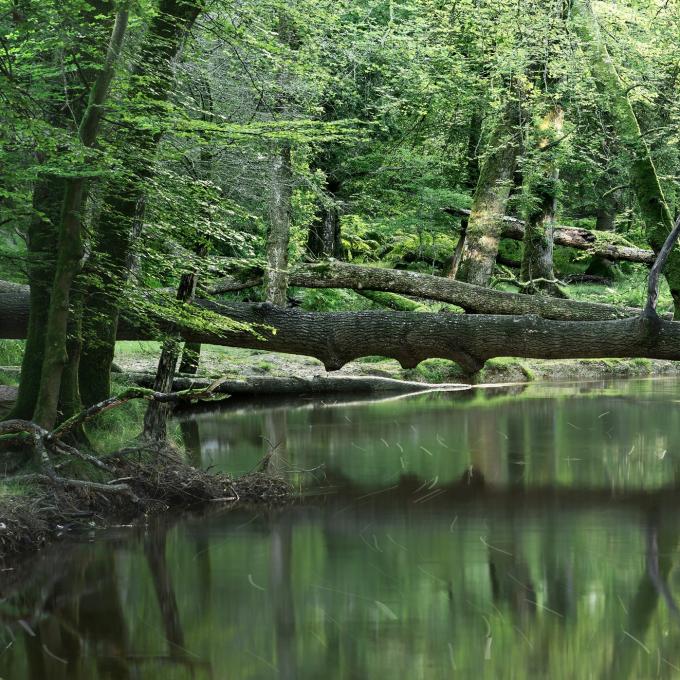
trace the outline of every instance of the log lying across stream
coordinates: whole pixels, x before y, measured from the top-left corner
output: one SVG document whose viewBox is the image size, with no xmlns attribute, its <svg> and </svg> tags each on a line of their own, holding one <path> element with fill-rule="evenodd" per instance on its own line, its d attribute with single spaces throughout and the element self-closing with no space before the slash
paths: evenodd
<svg viewBox="0 0 680 680">
<path fill-rule="evenodd" d="M 652 266 L 656 256 L 652 250 L 644 249 L 631 245 L 615 243 L 607 240 L 607 232 L 595 232 L 587 229 L 557 225 L 554 230 L 554 244 L 588 251 L 594 256 L 606 258 L 611 260 L 637 262 Z M 524 237 L 524 221 L 506 215 L 503 219 L 502 237 L 521 241 Z M 447 207 L 446 212 L 453 215 L 464 217 L 469 216 L 470 210 Z"/>
<path fill-rule="evenodd" d="M 639 316 L 614 320 L 570 321 L 542 318 L 534 314 L 515 315 L 463 314 L 380 311 L 348 312 L 308 312 L 297 309 L 277 308 L 269 304 L 221 303 L 197 299 L 195 306 L 259 328 L 258 334 L 243 330 L 197 330 L 158 319 L 158 327 L 180 334 L 186 341 L 257 349 L 315 357 L 329 370 L 337 370 L 350 361 L 365 356 L 382 356 L 396 359 L 407 369 L 428 358 L 442 358 L 456 361 L 469 372 L 477 371 L 492 357 L 515 357 L 545 359 L 637 357 L 680 360 L 680 323 Z M 28 318 L 28 287 L 2 282 L 0 286 L 0 338 L 25 338 Z M 147 320 L 143 323 L 129 316 L 119 326 L 119 339 L 157 339 L 159 332 L 151 330 Z M 548 307 L 561 301 L 517 295 Z"/>
</svg>

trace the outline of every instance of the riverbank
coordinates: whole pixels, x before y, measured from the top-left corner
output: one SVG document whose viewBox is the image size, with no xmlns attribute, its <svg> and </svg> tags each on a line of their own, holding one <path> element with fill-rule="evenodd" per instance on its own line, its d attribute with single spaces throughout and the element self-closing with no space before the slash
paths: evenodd
<svg viewBox="0 0 680 680">
<path fill-rule="evenodd" d="M 229 475 L 202 470 L 187 463 L 182 453 L 172 446 L 160 449 L 129 448 L 99 459 L 106 469 L 86 464 L 82 460 L 74 461 L 68 473 L 61 470 L 55 480 L 44 474 L 24 474 L 4 479 L 0 484 L 0 559 L 26 551 L 34 550 L 70 532 L 139 521 L 172 508 L 186 508 L 206 503 L 279 505 L 292 499 L 293 489 L 282 477 L 258 471 L 234 478 Z"/>
<path fill-rule="evenodd" d="M 175 379 L 173 390 L 187 389 L 192 382 L 199 388 L 217 378 L 225 380 L 218 391 L 222 393 L 247 396 L 300 395 L 354 393 L 414 392 L 436 386 L 445 389 L 463 389 L 467 386 L 544 381 L 561 381 L 633 378 L 680 375 L 680 362 L 645 359 L 597 359 L 545 360 L 502 358 L 489 360 L 481 371 L 472 376 L 464 373 L 456 363 L 447 360 L 433 359 L 423 361 L 415 369 L 403 369 L 396 361 L 379 357 L 370 357 L 351 362 L 340 370 L 329 373 L 318 360 L 312 358 L 239 348 L 207 347 L 202 350 L 199 371 L 196 376 L 181 376 Z M 133 384 L 152 387 L 159 350 L 158 342 L 118 342 L 116 358 L 117 373 L 114 379 L 120 389 Z M 15 397 L 19 378 L 19 368 L 15 366 L 0 366 L 0 414 L 8 409 Z"/>
<path fill-rule="evenodd" d="M 431 359 L 421 362 L 415 369 L 403 369 L 397 361 L 378 357 L 368 357 L 351 362 L 338 371 L 327 372 L 320 361 L 313 358 L 262 351 L 210 346 L 202 348 L 199 370 L 200 376 L 212 378 L 223 377 L 235 380 L 260 379 L 261 386 L 267 378 L 292 378 L 308 380 L 375 377 L 419 383 L 476 384 L 489 384 L 511 382 L 637 377 L 664 375 L 680 375 L 680 362 L 645 359 L 599 359 L 543 360 L 508 358 L 490 359 L 480 372 L 472 376 L 466 375 L 455 362 L 441 359 Z M 116 354 L 116 363 L 123 373 L 147 373 L 155 371 L 159 350 L 158 342 L 118 342 Z"/>
<path fill-rule="evenodd" d="M 446 385 L 472 385 L 542 381 L 554 381 L 680 375 L 680 362 L 643 359 L 607 359 L 543 360 L 503 358 L 489 360 L 481 371 L 473 376 L 465 374 L 456 363 L 447 360 L 431 359 L 421 362 L 415 369 L 403 369 L 397 361 L 378 357 L 370 357 L 351 362 L 340 370 L 328 373 L 320 362 L 311 358 L 252 350 L 206 347 L 201 356 L 200 375 L 205 378 L 225 377 L 244 384 L 239 393 L 271 393 L 279 379 L 298 380 L 297 392 L 321 392 L 324 384 L 329 391 L 333 391 L 332 382 L 347 379 L 358 380 L 353 384 L 358 390 L 375 391 L 394 389 L 402 391 L 409 386 L 371 385 L 367 381 L 363 387 L 358 379 L 374 378 L 415 383 Z M 116 360 L 123 374 L 153 373 L 158 353 L 154 343 L 131 343 L 120 343 Z M 294 384 L 286 392 L 297 391 Z"/>
</svg>

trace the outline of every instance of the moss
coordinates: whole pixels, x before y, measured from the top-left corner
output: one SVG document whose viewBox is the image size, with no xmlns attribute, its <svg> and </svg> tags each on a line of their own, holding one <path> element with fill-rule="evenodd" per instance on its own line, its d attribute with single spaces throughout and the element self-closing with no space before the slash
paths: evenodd
<svg viewBox="0 0 680 680">
<path fill-rule="evenodd" d="M 637 358 L 630 360 L 630 364 L 634 367 L 647 369 L 651 372 L 654 365 L 653 361 L 649 359 L 643 358 Z"/>
<path fill-rule="evenodd" d="M 424 378 L 427 382 L 436 383 L 460 382 L 464 378 L 464 374 L 461 368 L 454 362 L 443 359 L 429 359 L 420 363 L 409 375 L 416 380 Z"/>
</svg>

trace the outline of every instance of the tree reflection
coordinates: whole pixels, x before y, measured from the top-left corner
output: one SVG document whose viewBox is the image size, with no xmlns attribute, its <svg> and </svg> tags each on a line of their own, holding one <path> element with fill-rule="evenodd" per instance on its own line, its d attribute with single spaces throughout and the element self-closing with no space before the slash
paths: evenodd
<svg viewBox="0 0 680 680">
<path fill-rule="evenodd" d="M 677 522 L 665 522 L 661 519 L 658 509 L 653 509 L 649 516 L 646 529 L 646 542 L 645 571 L 641 577 L 633 600 L 627 608 L 628 616 L 623 631 L 615 636 L 611 661 L 608 668 L 602 673 L 602 679 L 623 680 L 632 676 L 639 657 L 642 653 L 649 655 L 650 651 L 645 642 L 654 615 L 661 597 L 665 599 L 672 613 L 677 613 L 677 606 L 673 600 L 667 585 L 667 579 L 673 565 L 675 552 L 680 538 L 680 532 Z M 656 652 L 661 656 L 661 649 Z"/>
</svg>

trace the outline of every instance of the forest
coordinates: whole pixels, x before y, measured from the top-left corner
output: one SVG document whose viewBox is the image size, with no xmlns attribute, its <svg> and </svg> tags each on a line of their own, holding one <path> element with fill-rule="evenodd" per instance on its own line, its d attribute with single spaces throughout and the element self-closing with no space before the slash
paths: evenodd
<svg viewBox="0 0 680 680">
<path fill-rule="evenodd" d="M 467 380 L 497 356 L 542 359 L 621 358 L 678 360 L 680 349 L 680 250 L 674 247 L 673 228 L 680 206 L 678 6 L 673 1 L 503 0 L 267 1 L 230 3 L 222 0 L 48 1 L 4 0 L 0 57 L 0 187 L 0 334 L 6 364 L 22 364 L 2 381 L 19 386 L 0 428 L 3 449 L 22 450 L 54 482 L 54 460 L 93 446 L 86 427 L 98 414 L 135 398 L 148 402 L 142 440 L 163 444 L 173 403 L 217 398 L 220 380 L 176 390 L 176 377 L 197 375 L 206 346 L 238 347 L 314 357 L 332 372 L 359 358 L 385 357 L 410 370 L 429 359 L 453 361 Z M 158 341 L 157 373 L 117 394 L 112 384 L 118 340 Z"/>
<path fill-rule="evenodd" d="M 460 667 L 464 677 L 508 677 L 505 659 L 514 659 L 520 677 L 680 677 L 673 558 L 680 542 L 676 501 L 680 462 L 675 452 L 680 332 L 680 2 L 666 0 L 0 0 L 0 622 L 0 678 L 217 677 L 236 658 L 234 677 L 442 677 Z M 72 533 L 95 546 L 56 542 L 27 569 L 10 560 Z M 160 624 L 135 637 L 135 626 L 156 606 Z M 233 555 L 216 550 L 219 532 L 229 533 Z M 650 383 L 607 383 L 620 376 L 649 376 Z M 215 629 L 230 631 L 226 644 L 210 647 Z M 234 578 L 218 585 L 213 561 Z M 230 599 L 218 613 L 209 608 L 211 597 Z M 452 539 L 460 564 L 442 546 Z M 159 519 L 171 507 L 190 513 Z M 451 620 L 464 635 L 450 639 Z M 313 580 L 316 596 L 301 595 Z"/>
</svg>

